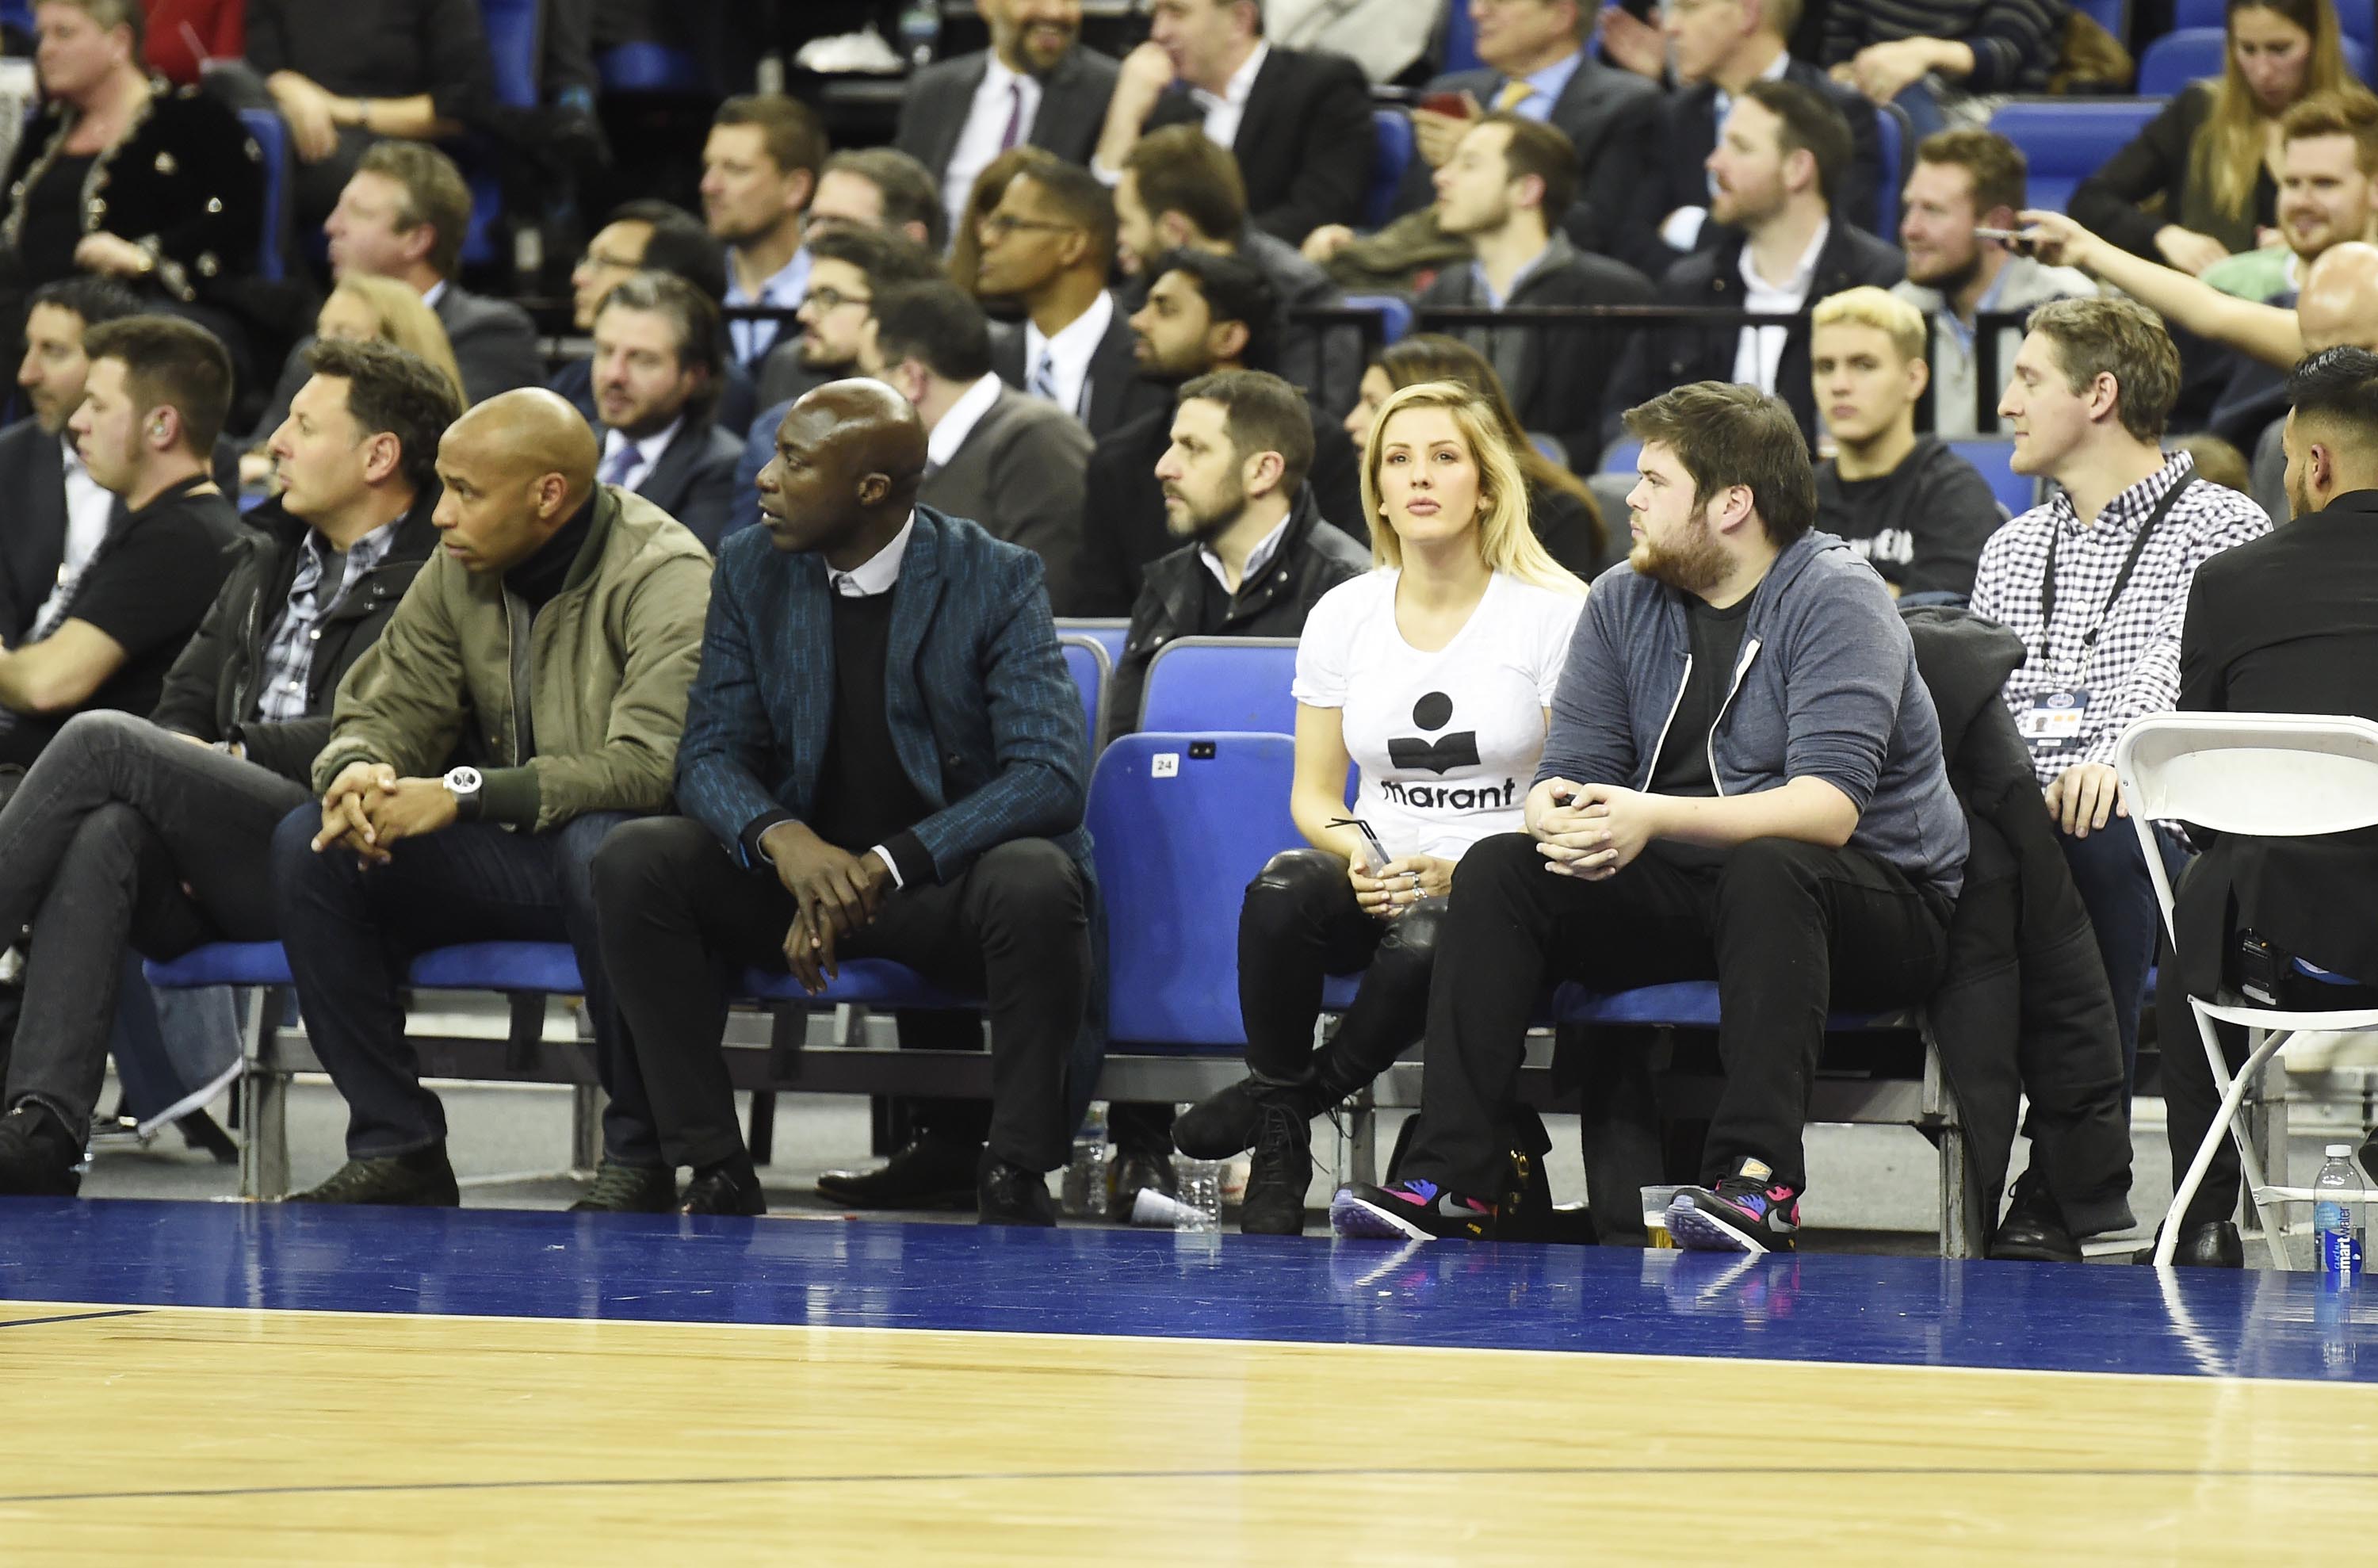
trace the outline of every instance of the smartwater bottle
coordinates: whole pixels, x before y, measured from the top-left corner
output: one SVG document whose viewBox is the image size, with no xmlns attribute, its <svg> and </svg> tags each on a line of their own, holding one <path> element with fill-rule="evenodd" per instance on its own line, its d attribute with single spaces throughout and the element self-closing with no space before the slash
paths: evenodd
<svg viewBox="0 0 2378 1568">
<path fill-rule="evenodd" d="M 1108 1165 L 1111 1153 L 1106 1102 L 1093 1102 L 1075 1134 L 1072 1155 L 1063 1184 L 1063 1207 L 1069 1215 L 1087 1218 L 1104 1218 L 1108 1210 Z"/>
<path fill-rule="evenodd" d="M 943 23 L 939 0 L 907 0 L 897 14 L 901 52 L 913 68 L 931 64 L 938 50 Z"/>
<path fill-rule="evenodd" d="M 2325 1146 L 2325 1160 L 2314 1180 L 2314 1227 L 2319 1272 L 2343 1285 L 2358 1282 L 2363 1268 L 2361 1224 L 2369 1197 L 2363 1177 L 2352 1160 L 2352 1147 L 2344 1143 Z"/>
</svg>

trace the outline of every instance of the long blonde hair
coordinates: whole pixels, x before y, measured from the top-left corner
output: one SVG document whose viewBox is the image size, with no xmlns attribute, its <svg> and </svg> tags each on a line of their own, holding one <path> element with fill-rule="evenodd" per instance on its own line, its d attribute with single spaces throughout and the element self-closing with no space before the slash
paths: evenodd
<svg viewBox="0 0 2378 1568">
<path fill-rule="evenodd" d="M 2192 155 L 2191 182 L 2203 181 L 2216 212 L 2233 221 L 2248 217 L 2252 195 L 2265 157 L 2267 127 L 2292 104 L 2266 112 L 2238 65 L 2234 22 L 2240 10 L 2265 9 L 2303 30 L 2312 40 L 2303 79 L 2295 102 L 2356 85 L 2348 69 L 2341 46 L 2339 23 L 2331 0 L 2229 0 L 2225 16 L 2224 71 L 2215 91 L 2212 110 L 2196 138 Z"/>
<path fill-rule="evenodd" d="M 1583 596 L 1587 585 L 1547 553 L 1531 527 L 1526 477 L 1494 405 L 1481 392 L 1461 383 L 1442 380 L 1420 382 L 1397 390 L 1381 406 L 1366 439 L 1360 480 L 1376 566 L 1401 568 L 1400 540 L 1384 514 L 1379 486 L 1387 428 L 1394 416 L 1409 407 L 1443 408 L 1450 414 L 1480 472 L 1482 482 L 1475 521 L 1480 555 L 1489 570 L 1551 590 Z"/>
<path fill-rule="evenodd" d="M 353 296 L 371 312 L 377 324 L 377 336 L 417 356 L 444 376 L 455 393 L 458 406 L 467 408 L 470 402 L 447 333 L 435 313 L 410 285 L 390 278 L 356 274 L 340 278 L 332 293 Z"/>
</svg>

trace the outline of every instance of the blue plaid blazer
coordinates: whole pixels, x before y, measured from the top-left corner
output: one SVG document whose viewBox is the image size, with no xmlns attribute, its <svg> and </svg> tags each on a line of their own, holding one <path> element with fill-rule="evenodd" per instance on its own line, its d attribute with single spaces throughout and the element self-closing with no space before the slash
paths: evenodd
<svg viewBox="0 0 2378 1568">
<path fill-rule="evenodd" d="M 1081 702 L 1060 649 L 1037 555 L 996 539 L 977 524 L 919 506 L 895 593 L 885 680 L 893 742 L 908 778 L 933 811 L 912 828 L 945 884 L 993 846 L 1024 837 L 1051 838 L 1091 877 L 1089 836 L 1082 826 L 1091 764 Z M 732 533 L 720 547 L 702 652 L 677 763 L 679 809 L 705 825 L 742 865 L 752 866 L 743 832 L 756 818 L 781 809 L 807 821 L 829 739 L 835 686 L 831 588 L 823 557 L 778 552 L 763 527 Z"/>
</svg>

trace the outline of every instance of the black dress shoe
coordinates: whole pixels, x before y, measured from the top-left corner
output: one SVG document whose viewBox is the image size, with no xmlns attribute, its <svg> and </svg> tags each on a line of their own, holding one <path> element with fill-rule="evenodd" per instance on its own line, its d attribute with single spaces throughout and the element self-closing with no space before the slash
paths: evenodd
<svg viewBox="0 0 2378 1568">
<path fill-rule="evenodd" d="M 678 1206 L 678 1212 L 688 1214 L 758 1216 L 767 1212 L 763 1195 L 747 1159 L 739 1169 L 729 1165 L 714 1166 L 699 1173 L 688 1186 Z"/>
<path fill-rule="evenodd" d="M 74 1196 L 79 1189 L 80 1174 L 76 1168 L 82 1159 L 83 1148 L 60 1118 L 39 1102 L 28 1101 L 0 1118 L 0 1194 L 29 1196 Z"/>
<path fill-rule="evenodd" d="M 1014 1165 L 991 1156 L 987 1149 L 982 1156 L 978 1195 L 979 1224 L 989 1225 L 1013 1225 L 1053 1228 L 1057 1224 L 1055 1209 L 1043 1173 Z"/>
<path fill-rule="evenodd" d="M 208 1153 L 218 1164 L 235 1164 L 239 1157 L 239 1148 L 205 1109 L 189 1112 L 176 1120 L 175 1125 L 188 1149 Z"/>
<path fill-rule="evenodd" d="M 673 1168 L 634 1166 L 606 1160 L 599 1164 L 594 1182 L 569 1212 L 667 1212 L 677 1208 L 679 1202 Z"/>
<path fill-rule="evenodd" d="M 819 1196 L 839 1205 L 860 1210 L 961 1210 L 975 1203 L 979 1150 L 921 1134 L 894 1154 L 884 1165 L 875 1171 L 828 1171 L 818 1178 L 815 1188 Z"/>
<path fill-rule="evenodd" d="M 1305 1195 L 1311 1178 L 1310 1122 L 1285 1096 L 1275 1095 L 1261 1104 L 1250 1173 L 1241 1208 L 1241 1233 L 1250 1235 L 1302 1235 L 1305 1220 Z"/>
<path fill-rule="evenodd" d="M 2230 1269 L 2244 1268 L 2242 1239 L 2234 1222 L 2224 1221 L 2183 1225 L 2172 1258 L 2175 1265 Z M 2152 1247 L 2136 1256 L 2135 1261 L 2141 1264 L 2153 1264 L 2156 1250 Z"/>
<path fill-rule="evenodd" d="M 2083 1249 L 2063 1221 L 2060 1210 L 2035 1172 L 2027 1170 L 2015 1183 L 2008 1212 L 1992 1239 L 1987 1255 L 1993 1260 L 2007 1260 L 2082 1262 Z"/>
<path fill-rule="evenodd" d="M 1172 1167 L 1170 1151 L 1134 1147 L 1118 1147 L 1112 1164 L 1111 1192 L 1108 1213 L 1122 1223 L 1130 1224 L 1140 1190 L 1151 1188 L 1171 1199 L 1178 1195 L 1178 1181 Z"/>
<path fill-rule="evenodd" d="M 398 1206 L 460 1207 L 458 1185 L 441 1143 L 394 1156 L 351 1159 L 318 1187 L 290 1195 L 283 1201 L 296 1203 Z"/>
</svg>

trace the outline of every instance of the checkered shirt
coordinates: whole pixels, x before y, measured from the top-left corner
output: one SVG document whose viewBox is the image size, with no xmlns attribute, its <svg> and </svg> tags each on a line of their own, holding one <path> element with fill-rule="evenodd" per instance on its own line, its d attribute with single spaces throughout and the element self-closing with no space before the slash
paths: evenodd
<svg viewBox="0 0 2378 1568">
<path fill-rule="evenodd" d="M 342 579 L 335 592 L 325 597 L 320 591 L 325 564 L 322 535 L 309 527 L 282 613 L 273 625 L 263 657 L 256 695 L 257 719 L 270 723 L 286 723 L 307 717 L 310 673 L 321 619 L 338 604 L 351 586 L 385 559 L 402 525 L 402 519 L 369 532 L 347 551 Z"/>
<path fill-rule="evenodd" d="M 2031 652 L 2025 664 L 2008 678 L 2003 699 L 2019 718 L 2044 694 L 2078 689 L 2090 693 L 2080 745 L 2065 753 L 2034 754 L 2035 771 L 2043 787 L 2079 762 L 2111 764 L 2120 735 L 2138 717 L 2173 710 L 2179 694 L 2180 638 L 2190 587 L 2197 567 L 2210 556 L 2269 532 L 2272 520 L 2248 497 L 2208 482 L 2197 485 L 2177 501 L 2148 543 L 2118 604 L 2105 616 L 2093 649 L 2083 637 L 2103 608 L 2143 524 L 2167 492 L 2193 474 L 2193 459 L 2180 452 L 2155 473 L 2115 497 L 2091 526 L 2082 525 L 2068 496 L 2060 494 L 1997 529 L 1981 552 L 1971 609 L 2012 630 Z M 2057 560 L 2057 618 L 2051 640 L 2043 617 L 2044 582 L 2050 549 Z"/>
</svg>

